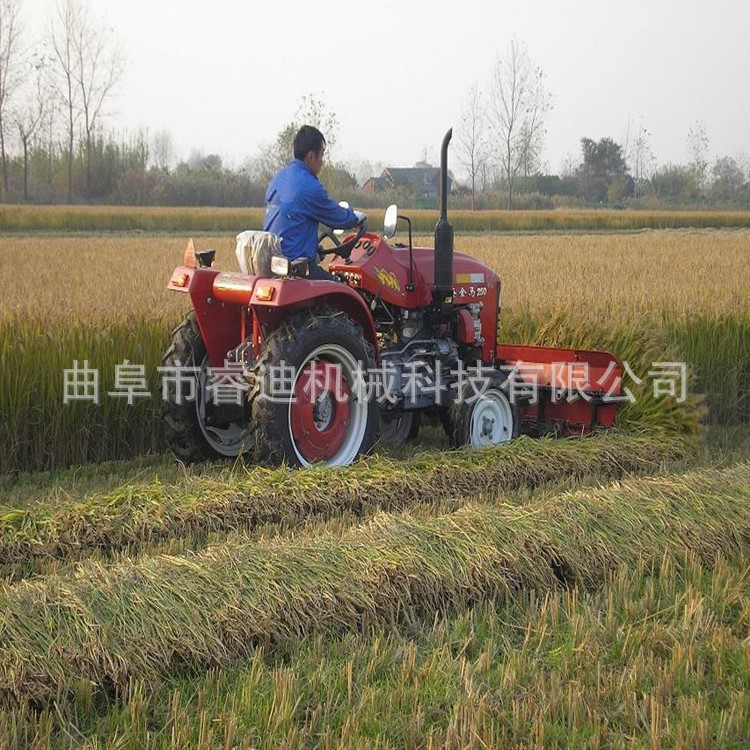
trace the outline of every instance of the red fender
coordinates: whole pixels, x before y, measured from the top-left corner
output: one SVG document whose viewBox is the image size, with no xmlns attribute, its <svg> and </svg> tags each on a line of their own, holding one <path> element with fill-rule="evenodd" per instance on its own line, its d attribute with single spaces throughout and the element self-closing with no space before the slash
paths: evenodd
<svg viewBox="0 0 750 750">
<path fill-rule="evenodd" d="M 325 280 L 290 279 L 257 279 L 249 305 L 261 326 L 264 336 L 267 336 L 287 318 L 299 310 L 308 308 L 319 309 L 324 307 L 341 310 L 361 326 L 364 336 L 374 346 L 376 354 L 378 349 L 375 325 L 368 306 L 357 292 L 342 283 Z M 261 296 L 268 296 L 270 286 L 274 289 L 270 299 L 258 299 L 258 291 L 262 292 Z"/>
</svg>

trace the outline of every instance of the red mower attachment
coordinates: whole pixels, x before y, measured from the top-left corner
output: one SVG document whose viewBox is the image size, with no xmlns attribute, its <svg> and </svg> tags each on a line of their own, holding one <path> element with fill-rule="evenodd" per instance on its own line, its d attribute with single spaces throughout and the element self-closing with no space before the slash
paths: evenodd
<svg viewBox="0 0 750 750">
<path fill-rule="evenodd" d="M 617 358 L 606 352 L 507 344 L 498 344 L 496 351 L 498 363 L 508 375 L 511 393 L 517 397 L 524 432 L 551 432 L 567 435 L 582 435 L 597 427 L 611 427 L 622 399 L 622 365 Z"/>
</svg>

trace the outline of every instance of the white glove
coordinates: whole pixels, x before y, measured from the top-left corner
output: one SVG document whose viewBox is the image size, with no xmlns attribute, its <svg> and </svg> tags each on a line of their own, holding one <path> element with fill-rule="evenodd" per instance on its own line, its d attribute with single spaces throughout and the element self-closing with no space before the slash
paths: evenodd
<svg viewBox="0 0 750 750">
<path fill-rule="evenodd" d="M 363 212 L 355 210 L 354 213 L 357 219 L 357 224 L 360 225 L 367 221 L 367 215 Z"/>
</svg>

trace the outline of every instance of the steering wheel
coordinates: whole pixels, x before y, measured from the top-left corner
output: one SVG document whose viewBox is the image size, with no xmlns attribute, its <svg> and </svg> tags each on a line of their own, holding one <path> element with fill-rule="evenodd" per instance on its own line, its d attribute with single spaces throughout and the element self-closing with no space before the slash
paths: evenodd
<svg viewBox="0 0 750 750">
<path fill-rule="evenodd" d="M 355 236 L 350 239 L 342 243 L 334 233 L 330 227 L 321 225 L 318 237 L 319 244 L 318 251 L 318 256 L 321 260 L 327 255 L 331 254 L 341 256 L 343 259 L 348 260 L 352 250 L 356 245 L 367 229 L 367 219 L 358 226 Z M 320 246 L 320 242 L 327 237 L 335 244 L 335 248 L 325 249 Z"/>
<path fill-rule="evenodd" d="M 331 228 L 325 225 L 320 225 L 318 235 L 318 245 L 326 238 L 331 240 L 337 248 L 342 244 L 338 237 Z M 333 252 L 333 249 L 322 252 Z M 319 252 L 323 251 L 319 247 Z"/>
</svg>

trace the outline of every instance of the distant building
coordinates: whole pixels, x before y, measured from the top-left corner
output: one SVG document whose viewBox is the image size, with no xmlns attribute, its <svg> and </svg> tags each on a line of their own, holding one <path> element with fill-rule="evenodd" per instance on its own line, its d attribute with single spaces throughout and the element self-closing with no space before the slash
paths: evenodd
<svg viewBox="0 0 750 750">
<path fill-rule="evenodd" d="M 403 168 L 389 167 L 384 170 L 380 177 L 371 177 L 363 186 L 363 192 L 370 193 L 379 193 L 394 189 L 400 189 L 412 192 L 418 197 L 425 197 L 438 196 L 440 189 L 440 169 L 435 167 L 421 167 Z M 448 176 L 448 193 L 452 186 L 452 178 Z"/>
<path fill-rule="evenodd" d="M 384 177 L 372 177 L 364 183 L 362 189 L 364 193 L 381 193 L 386 191 L 389 187 L 388 182 Z"/>
</svg>

